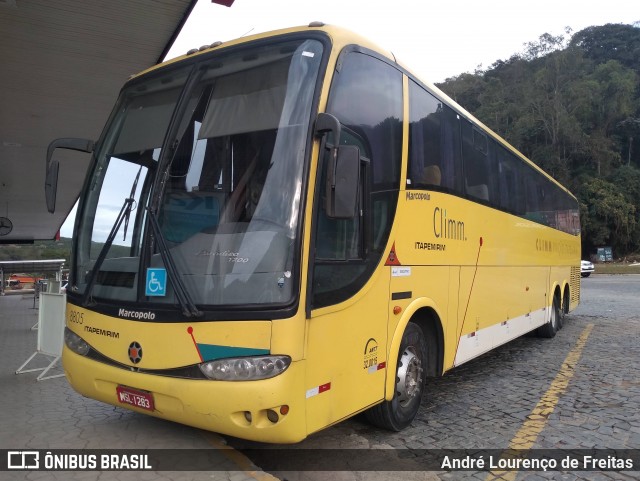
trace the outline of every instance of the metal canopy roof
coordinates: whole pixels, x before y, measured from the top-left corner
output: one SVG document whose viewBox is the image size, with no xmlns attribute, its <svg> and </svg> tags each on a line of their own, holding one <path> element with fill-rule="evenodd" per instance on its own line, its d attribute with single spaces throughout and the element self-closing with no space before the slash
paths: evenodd
<svg viewBox="0 0 640 481">
<path fill-rule="evenodd" d="M 56 150 L 60 165 L 56 212 L 50 215 L 46 208 L 44 189 L 46 149 L 51 140 L 62 137 L 78 137 L 96 140 L 115 102 L 119 89 L 129 76 L 160 61 L 164 56 L 197 0 L 0 0 L 0 161 L 0 244 L 53 239 L 76 201 L 89 161 L 89 155 Z"/>
<path fill-rule="evenodd" d="M 65 262 L 65 259 L 56 259 L 54 260 L 35 260 L 13 261 L 0 261 L 0 274 L 5 275 L 17 273 L 35 273 L 60 272 Z"/>
</svg>

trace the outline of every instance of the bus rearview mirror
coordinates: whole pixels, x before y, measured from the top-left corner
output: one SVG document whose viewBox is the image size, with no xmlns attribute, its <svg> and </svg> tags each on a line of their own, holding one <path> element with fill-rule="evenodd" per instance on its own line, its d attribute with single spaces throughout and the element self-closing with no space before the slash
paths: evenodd
<svg viewBox="0 0 640 481">
<path fill-rule="evenodd" d="M 58 176 L 59 168 L 59 161 L 55 159 L 48 163 L 45 181 L 45 195 L 48 212 L 53 213 L 55 212 L 55 208 L 56 200 Z"/>
<path fill-rule="evenodd" d="M 325 207 L 326 213 L 329 218 L 340 219 L 352 219 L 357 215 L 360 172 L 360 153 L 358 147 L 351 145 L 345 145 L 337 148 L 337 153 L 332 158 L 328 165 L 327 178 L 325 196 Z"/>
<path fill-rule="evenodd" d="M 59 168 L 59 161 L 52 159 L 53 152 L 58 148 L 73 150 L 88 153 L 93 152 L 95 144 L 94 142 L 86 139 L 70 138 L 59 138 L 51 142 L 47 149 L 46 165 L 45 184 L 45 197 L 48 211 L 53 214 L 55 209 Z"/>
</svg>

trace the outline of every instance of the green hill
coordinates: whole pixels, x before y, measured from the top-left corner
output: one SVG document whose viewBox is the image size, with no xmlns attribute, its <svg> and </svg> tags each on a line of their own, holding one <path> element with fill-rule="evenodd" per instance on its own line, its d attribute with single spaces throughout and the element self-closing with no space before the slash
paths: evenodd
<svg viewBox="0 0 640 481">
<path fill-rule="evenodd" d="M 524 51 L 506 60 L 497 60 L 489 69 L 448 79 L 437 86 L 571 190 L 580 200 L 582 224 L 583 255 L 588 256 L 598 246 L 612 246 L 616 257 L 640 251 L 640 24 L 631 25 L 615 24 L 590 27 L 571 35 L 561 36 L 543 35 L 536 41 L 526 45 Z"/>
</svg>

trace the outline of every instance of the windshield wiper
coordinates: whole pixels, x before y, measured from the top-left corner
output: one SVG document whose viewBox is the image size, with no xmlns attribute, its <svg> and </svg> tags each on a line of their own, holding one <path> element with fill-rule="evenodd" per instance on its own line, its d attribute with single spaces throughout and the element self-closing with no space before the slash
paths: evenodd
<svg viewBox="0 0 640 481">
<path fill-rule="evenodd" d="M 95 303 L 89 301 L 94 286 L 97 279 L 98 273 L 111 247 L 117 233 L 123 221 L 129 216 L 135 202 L 133 196 L 126 198 L 121 209 L 103 246 L 89 275 L 83 301 L 83 306 L 94 305 Z M 137 183 L 137 177 L 135 182 Z"/>
<path fill-rule="evenodd" d="M 98 272 L 110 249 L 117 233 L 123 221 L 125 222 L 123 241 L 126 240 L 126 235 L 131 212 L 135 203 L 135 195 L 136 189 L 143 166 L 141 166 L 134 180 L 129 197 L 125 199 L 122 207 L 100 252 L 88 279 L 82 305 L 86 306 L 90 304 L 91 293 L 97 279 Z"/>
<path fill-rule="evenodd" d="M 130 218 L 130 214 L 133 209 L 133 204 L 130 204 L 125 212 L 125 221 L 124 228 L 123 241 L 125 241 L 129 222 Z M 141 166 L 135 178 L 130 194 L 129 199 L 133 200 L 138 182 L 143 166 Z"/>
<path fill-rule="evenodd" d="M 185 317 L 200 317 L 203 313 L 194 304 L 180 277 L 163 237 L 155 215 L 151 209 L 147 208 L 149 215 L 150 223 L 156 239 L 160 253 L 169 277 L 174 287 L 175 294 Z M 100 268 L 104 261 L 123 222 L 125 222 L 125 237 L 128 222 L 135 203 L 134 195 L 140 172 L 139 172 L 134 181 L 130 197 L 126 198 L 120 211 L 89 275 L 83 301 L 83 306 L 87 306 L 96 304 L 91 299 L 91 294 L 96 282 Z"/>
<path fill-rule="evenodd" d="M 147 208 L 149 220 L 151 225 L 162 260 L 167 271 L 168 276 L 172 283 L 176 297 L 182 309 L 182 312 L 185 317 L 200 317 L 203 313 L 194 304 L 180 276 L 163 236 L 155 214 L 150 208 Z"/>
</svg>

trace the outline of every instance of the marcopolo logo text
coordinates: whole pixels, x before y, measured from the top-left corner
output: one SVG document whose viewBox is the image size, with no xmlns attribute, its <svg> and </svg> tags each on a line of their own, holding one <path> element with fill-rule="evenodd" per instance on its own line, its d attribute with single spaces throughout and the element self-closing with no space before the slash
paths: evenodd
<svg viewBox="0 0 640 481">
<path fill-rule="evenodd" d="M 121 308 L 118 314 L 119 316 L 131 319 L 154 320 L 156 316 L 156 314 L 150 311 L 132 311 Z"/>
</svg>

